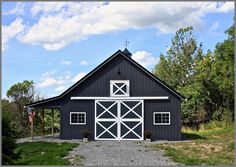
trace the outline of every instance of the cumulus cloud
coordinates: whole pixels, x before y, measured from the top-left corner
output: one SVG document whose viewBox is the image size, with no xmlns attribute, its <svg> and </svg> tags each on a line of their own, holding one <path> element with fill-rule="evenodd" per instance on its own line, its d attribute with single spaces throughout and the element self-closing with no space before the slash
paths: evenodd
<svg viewBox="0 0 236 167">
<path fill-rule="evenodd" d="M 44 88 L 52 86 L 62 86 L 63 84 L 67 84 L 71 76 L 71 72 L 69 71 L 65 72 L 64 74 L 60 76 L 56 76 L 56 71 L 54 70 L 50 71 L 49 71 L 42 74 L 41 77 L 40 82 L 36 84 L 36 87 L 40 88 Z"/>
<path fill-rule="evenodd" d="M 43 88 L 51 86 L 56 84 L 57 82 L 57 80 L 53 78 L 47 78 L 43 80 L 36 86 L 39 88 Z"/>
<path fill-rule="evenodd" d="M 84 60 L 80 62 L 80 65 L 86 65 L 90 64 L 86 61 Z"/>
<path fill-rule="evenodd" d="M 219 24 L 219 22 L 217 21 L 213 23 L 212 24 L 209 28 L 207 32 L 209 34 L 213 36 L 219 36 L 220 34 L 220 32 L 218 32 Z"/>
<path fill-rule="evenodd" d="M 59 92 L 61 93 L 63 91 L 67 88 L 69 88 L 70 85 L 76 82 L 82 78 L 82 77 L 86 75 L 86 73 L 85 72 L 81 72 L 77 74 L 73 77 L 70 70 L 65 72 L 61 75 L 57 76 L 55 70 L 53 70 L 42 74 L 41 77 L 40 81 L 36 84 L 36 87 L 40 89 L 47 88 L 47 87 L 51 87 L 55 90 L 54 91 L 58 93 Z"/>
<path fill-rule="evenodd" d="M 17 2 L 14 8 L 8 11 L 4 12 L 3 11 L 3 15 L 23 15 L 25 12 L 24 13 L 25 3 L 21 2 Z"/>
<path fill-rule="evenodd" d="M 85 72 L 81 72 L 77 74 L 71 81 L 74 83 L 78 81 L 86 75 L 86 73 Z"/>
<path fill-rule="evenodd" d="M 152 55 L 149 52 L 145 51 L 139 51 L 135 52 L 132 56 L 133 59 L 143 66 L 146 67 L 157 64 L 159 60 L 159 58 Z"/>
<path fill-rule="evenodd" d="M 23 20 L 21 18 L 17 18 L 17 19 L 10 24 L 11 25 L 5 26 L 7 25 L 2 25 L 2 50 L 4 51 L 6 50 L 8 41 L 13 38 L 17 36 L 24 30 L 25 26 L 23 24 Z"/>
<path fill-rule="evenodd" d="M 49 71 L 42 74 L 42 77 L 48 77 L 53 75 L 57 72 L 54 70 L 50 71 Z"/>
<path fill-rule="evenodd" d="M 66 89 L 65 85 L 62 85 L 57 87 L 54 89 L 56 92 L 61 92 Z"/>
<path fill-rule="evenodd" d="M 62 64 L 67 65 L 71 65 L 73 63 L 71 61 L 63 60 L 59 63 Z"/>
<path fill-rule="evenodd" d="M 170 2 L 113 2 L 106 4 L 99 2 L 85 2 L 81 3 L 71 2 L 36 2 L 31 9 L 32 15 L 41 17 L 37 22 L 27 29 L 26 33 L 22 36 L 21 41 L 25 43 L 41 45 L 47 50 L 57 50 L 62 48 L 71 43 L 71 42 L 83 40 L 93 35 L 97 35 L 129 29 L 136 29 L 153 28 L 157 30 L 158 34 L 173 32 L 180 28 L 190 25 L 194 26 L 195 29 L 200 29 L 203 25 L 203 18 L 207 13 L 221 12 L 225 13 L 233 10 L 234 2 L 228 2 L 223 3 L 213 2 L 180 2 L 176 3 Z"/>
</svg>

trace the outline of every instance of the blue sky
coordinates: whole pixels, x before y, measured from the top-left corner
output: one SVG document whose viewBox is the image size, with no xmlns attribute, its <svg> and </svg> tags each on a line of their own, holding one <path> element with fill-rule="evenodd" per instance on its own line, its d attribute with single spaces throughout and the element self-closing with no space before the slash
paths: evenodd
<svg viewBox="0 0 236 167">
<path fill-rule="evenodd" d="M 182 3 L 178 2 L 147 2 L 143 3 L 131 2 L 127 3 L 123 2 L 101 3 L 103 2 L 85 2 L 81 3 L 71 2 L 20 2 L 16 3 L 12 2 L 2 2 L 2 97 L 6 97 L 6 92 L 13 84 L 27 80 L 33 80 L 37 91 L 41 96 L 48 97 L 57 96 L 119 49 L 123 50 L 125 39 L 130 42 L 128 48 L 133 55 L 134 59 L 151 71 L 158 62 L 160 53 L 165 53 L 170 45 L 174 32 L 180 28 L 187 26 L 193 26 L 195 31 L 194 35 L 198 42 L 203 42 L 204 52 L 208 49 L 213 50 L 217 42 L 223 41 L 227 36 L 223 32 L 233 24 L 234 10 L 234 2 L 187 2 Z"/>
</svg>

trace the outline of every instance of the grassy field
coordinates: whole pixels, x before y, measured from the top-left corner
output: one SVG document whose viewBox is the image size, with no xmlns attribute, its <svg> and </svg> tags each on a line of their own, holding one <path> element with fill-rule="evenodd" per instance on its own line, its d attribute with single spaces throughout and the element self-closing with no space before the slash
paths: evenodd
<svg viewBox="0 0 236 167">
<path fill-rule="evenodd" d="M 154 148 L 157 149 L 165 150 L 165 154 L 170 157 L 175 161 L 182 164 L 189 165 L 234 165 L 234 125 L 229 125 L 231 126 L 211 129 L 203 129 L 199 131 L 195 131 L 188 129 L 183 129 L 183 134 L 187 137 L 185 138 L 189 139 L 193 141 L 187 142 L 176 143 L 170 144 L 158 144 L 154 145 Z"/>
<path fill-rule="evenodd" d="M 74 147 L 78 146 L 78 144 L 66 143 L 57 144 L 59 143 L 39 142 L 30 142 L 32 143 L 28 143 L 18 144 L 18 145 L 15 151 L 21 153 L 21 157 L 17 161 L 17 165 L 69 165 L 69 161 L 62 158 L 68 155 L 69 151 L 71 151 Z"/>
</svg>

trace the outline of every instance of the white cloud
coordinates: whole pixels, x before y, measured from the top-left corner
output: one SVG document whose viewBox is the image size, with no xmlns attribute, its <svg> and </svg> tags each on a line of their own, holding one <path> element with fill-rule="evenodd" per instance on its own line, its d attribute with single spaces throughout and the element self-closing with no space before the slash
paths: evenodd
<svg viewBox="0 0 236 167">
<path fill-rule="evenodd" d="M 3 25 L 2 26 L 2 50 L 4 51 L 6 50 L 8 41 L 13 38 L 17 36 L 23 31 L 25 26 L 23 24 L 23 20 L 21 18 L 17 18 L 16 20 L 12 22 L 9 26 Z"/>
<path fill-rule="evenodd" d="M 41 89 L 44 88 L 52 86 L 54 86 L 54 91 L 57 92 L 61 92 L 67 88 L 72 83 L 74 83 L 81 79 L 82 77 L 86 75 L 86 73 L 85 72 L 81 72 L 76 75 L 72 78 L 71 71 L 67 71 L 63 73 L 65 74 L 59 76 L 55 76 L 55 71 L 50 71 L 41 75 L 41 77 L 40 82 L 36 84 L 36 87 Z"/>
<path fill-rule="evenodd" d="M 219 24 L 217 20 L 216 22 L 213 23 L 211 27 L 210 26 L 208 31 L 209 33 L 214 31 L 218 29 L 219 28 Z"/>
<path fill-rule="evenodd" d="M 217 11 L 220 12 L 226 13 L 231 10 L 234 10 L 234 3 L 232 0 L 231 2 L 227 2 L 223 3 L 223 2 L 217 4 L 220 6 Z"/>
<path fill-rule="evenodd" d="M 43 80 L 37 85 L 35 85 L 39 88 L 43 88 L 51 86 L 56 84 L 57 82 L 57 80 L 53 78 L 47 78 Z"/>
<path fill-rule="evenodd" d="M 80 62 L 80 65 L 86 65 L 90 64 L 86 61 L 84 60 Z"/>
<path fill-rule="evenodd" d="M 66 3 L 64 2 L 36 2 L 31 9 L 31 13 L 34 17 L 35 16 L 41 12 L 46 13 L 48 13 L 54 11 L 54 12 L 57 11 L 57 12 L 61 10 L 62 8 Z"/>
<path fill-rule="evenodd" d="M 209 34 L 213 36 L 219 36 L 220 34 L 220 32 L 218 30 L 219 26 L 219 22 L 217 21 L 216 21 L 213 23 L 212 24 L 209 28 L 207 32 Z"/>
<path fill-rule="evenodd" d="M 140 64 L 145 67 L 149 67 L 148 66 L 157 64 L 159 60 L 160 59 L 156 57 L 151 55 L 149 52 L 145 51 L 139 51 L 135 52 L 132 56 L 132 58 Z"/>
<path fill-rule="evenodd" d="M 97 35 L 129 29 L 136 29 L 153 28 L 157 30 L 158 34 L 173 32 L 180 28 L 191 25 L 196 29 L 201 29 L 204 24 L 203 18 L 206 14 L 211 13 L 221 12 L 225 13 L 233 10 L 232 2 L 221 3 L 213 2 L 155 2 L 111 2 L 106 5 L 99 2 L 85 2 L 81 3 L 71 2 L 38 2 L 33 5 L 31 11 L 32 15 L 36 16 L 40 15 L 40 19 L 28 29 L 26 33 L 22 36 L 21 41 L 27 43 L 41 45 L 47 50 L 57 50 L 62 48 L 71 43 L 71 42 L 83 40 L 93 35 Z"/>
<path fill-rule="evenodd" d="M 65 85 L 62 85 L 57 87 L 54 89 L 56 92 L 61 92 L 66 89 Z"/>
<path fill-rule="evenodd" d="M 49 71 L 42 74 L 42 77 L 46 77 L 46 78 L 51 76 L 55 74 L 57 72 L 54 70 L 50 71 Z"/>
<path fill-rule="evenodd" d="M 71 65 L 73 63 L 71 61 L 63 60 L 62 59 L 61 64 L 67 65 Z"/>
<path fill-rule="evenodd" d="M 22 2 L 17 2 L 14 8 L 6 12 L 3 12 L 3 15 L 22 15 L 26 12 L 24 12 L 25 4 Z"/>
<path fill-rule="evenodd" d="M 74 83 L 78 81 L 86 75 L 86 73 L 85 72 L 81 72 L 77 74 L 71 81 Z"/>
</svg>

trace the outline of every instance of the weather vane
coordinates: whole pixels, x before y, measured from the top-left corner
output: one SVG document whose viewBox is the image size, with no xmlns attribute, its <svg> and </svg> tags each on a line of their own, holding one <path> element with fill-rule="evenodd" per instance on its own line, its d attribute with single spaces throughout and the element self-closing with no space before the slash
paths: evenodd
<svg viewBox="0 0 236 167">
<path fill-rule="evenodd" d="M 129 44 L 129 41 L 126 40 L 124 46 L 125 44 L 126 49 Z"/>
</svg>

